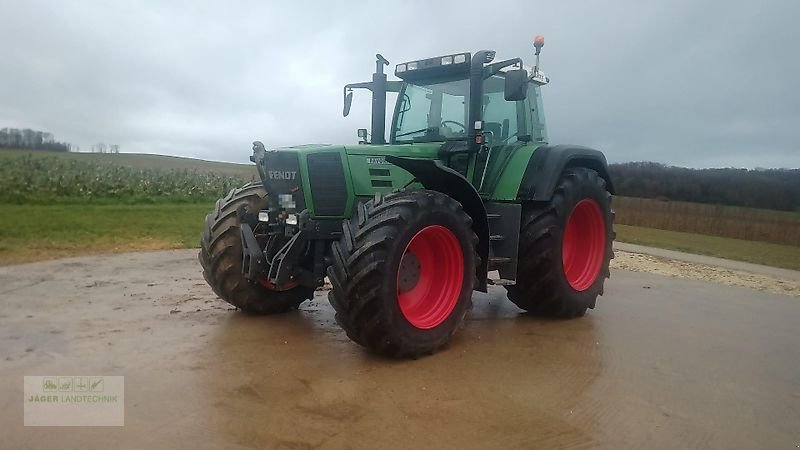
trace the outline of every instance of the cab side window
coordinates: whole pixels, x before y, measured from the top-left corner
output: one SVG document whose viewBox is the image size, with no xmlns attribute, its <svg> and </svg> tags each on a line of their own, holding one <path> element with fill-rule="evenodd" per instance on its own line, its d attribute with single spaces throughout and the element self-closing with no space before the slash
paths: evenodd
<svg viewBox="0 0 800 450">
<path fill-rule="evenodd" d="M 531 135 L 534 142 L 548 142 L 541 92 L 539 86 L 531 83 L 528 92 L 528 99 L 530 103 L 531 114 L 529 115 Z"/>
<path fill-rule="evenodd" d="M 512 144 L 518 141 L 518 137 L 520 133 L 520 120 L 524 121 L 525 113 L 523 105 L 527 105 L 527 101 L 506 101 L 504 97 L 504 78 L 497 76 L 493 76 L 485 81 L 485 91 L 483 103 L 484 130 L 491 133 L 495 143 Z"/>
</svg>

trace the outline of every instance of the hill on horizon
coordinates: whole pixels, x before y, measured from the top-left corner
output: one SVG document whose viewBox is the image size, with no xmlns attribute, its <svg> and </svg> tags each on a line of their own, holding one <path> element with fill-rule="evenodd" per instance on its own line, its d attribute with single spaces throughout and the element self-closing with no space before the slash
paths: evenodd
<svg viewBox="0 0 800 450">
<path fill-rule="evenodd" d="M 194 170 L 205 173 L 215 173 L 220 175 L 235 176 L 250 178 L 257 174 L 254 164 L 245 164 L 204 160 L 197 158 L 139 153 L 121 153 L 55 152 L 26 149 L 0 149 L 0 161 L 6 158 L 18 157 L 27 154 L 37 157 L 55 157 L 85 161 L 89 161 L 102 164 L 110 164 L 139 169 L 181 170 L 181 169 Z"/>
</svg>

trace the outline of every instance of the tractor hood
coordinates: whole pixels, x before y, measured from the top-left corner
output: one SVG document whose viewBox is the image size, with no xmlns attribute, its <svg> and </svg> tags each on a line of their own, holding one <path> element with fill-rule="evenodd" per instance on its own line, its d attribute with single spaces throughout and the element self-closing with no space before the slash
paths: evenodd
<svg viewBox="0 0 800 450">
<path fill-rule="evenodd" d="M 442 143 L 416 143 L 394 145 L 339 145 L 311 144 L 280 148 L 253 155 L 260 175 L 270 197 L 271 203 L 285 208 L 294 204 L 297 210 L 308 209 L 313 217 L 348 218 L 355 203 L 373 195 L 377 192 L 387 192 L 409 186 L 414 180 L 410 173 L 385 161 L 385 155 L 423 159 L 435 159 Z"/>
</svg>

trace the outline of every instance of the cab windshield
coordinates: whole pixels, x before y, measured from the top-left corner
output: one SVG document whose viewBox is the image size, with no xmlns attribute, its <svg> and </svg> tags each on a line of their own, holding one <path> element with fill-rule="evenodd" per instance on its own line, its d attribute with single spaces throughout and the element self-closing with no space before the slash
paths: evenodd
<svg viewBox="0 0 800 450">
<path fill-rule="evenodd" d="M 425 142 L 441 141 L 452 139 L 466 139 L 467 135 L 466 124 L 468 115 L 469 93 L 469 80 L 462 79 L 429 83 L 406 84 L 399 94 L 395 114 L 392 135 L 396 143 Z"/>
<path fill-rule="evenodd" d="M 469 79 L 461 79 L 426 83 L 407 83 L 399 94 L 392 131 L 394 143 L 431 142 L 466 139 L 469 102 Z M 504 101 L 504 78 L 496 75 L 484 80 L 484 91 L 481 115 L 483 119 L 485 132 L 489 133 L 493 143 L 507 145 L 516 141 L 520 131 L 518 125 L 526 120 L 524 102 Z"/>
</svg>

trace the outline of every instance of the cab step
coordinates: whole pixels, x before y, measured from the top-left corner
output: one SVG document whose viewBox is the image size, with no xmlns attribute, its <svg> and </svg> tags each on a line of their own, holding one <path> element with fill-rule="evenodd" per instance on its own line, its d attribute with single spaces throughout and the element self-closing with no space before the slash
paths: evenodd
<svg viewBox="0 0 800 450">
<path fill-rule="evenodd" d="M 516 284 L 516 280 L 504 279 L 488 279 L 488 283 L 492 285 L 503 286 L 512 286 Z"/>
<path fill-rule="evenodd" d="M 489 228 L 489 239 L 490 249 L 488 261 L 489 269 L 499 271 L 499 278 L 505 280 L 515 280 L 517 275 L 517 259 L 521 212 L 521 204 L 517 203 L 497 202 L 487 201 L 485 204 Z"/>
<path fill-rule="evenodd" d="M 507 257 L 490 257 L 488 263 L 489 261 L 490 266 L 493 265 L 499 265 L 511 263 L 514 259 Z"/>
</svg>

